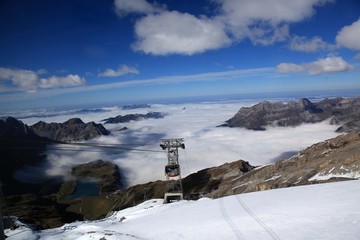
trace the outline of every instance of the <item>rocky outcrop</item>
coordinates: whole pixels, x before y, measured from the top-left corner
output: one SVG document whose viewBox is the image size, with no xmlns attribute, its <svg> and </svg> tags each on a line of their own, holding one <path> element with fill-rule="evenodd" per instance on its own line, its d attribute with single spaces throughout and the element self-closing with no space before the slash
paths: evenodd
<svg viewBox="0 0 360 240">
<path fill-rule="evenodd" d="M 152 106 L 149 104 L 132 104 L 130 105 L 125 105 L 121 108 L 124 110 L 129 110 L 141 108 L 149 108 Z"/>
<path fill-rule="evenodd" d="M 123 115 L 118 115 L 118 116 L 105 119 L 101 120 L 106 124 L 123 123 L 124 123 L 132 121 L 138 121 L 146 119 L 154 118 L 155 119 L 163 118 L 165 115 L 164 113 L 158 112 L 150 112 L 146 114 L 130 114 L 122 116 Z"/>
<path fill-rule="evenodd" d="M 64 182 L 61 188 L 57 194 L 61 198 L 65 198 L 70 196 L 76 194 L 77 186 L 79 186 L 81 182 L 86 182 L 93 183 L 95 190 L 95 195 L 105 195 L 113 192 L 123 187 L 120 171 L 117 165 L 113 163 L 102 160 L 98 160 L 87 163 L 78 165 L 73 167 L 71 173 L 70 180 Z M 79 195 L 80 198 L 84 196 Z"/>
<path fill-rule="evenodd" d="M 279 161 L 273 165 L 256 168 L 248 173 L 238 177 L 236 180 L 232 179 L 227 180 L 222 183 L 217 190 L 211 192 L 206 196 L 213 197 L 248 192 L 294 186 L 335 181 L 356 179 L 360 178 L 360 134 L 356 133 L 349 133 L 314 145 L 300 152 L 298 155 L 288 158 Z"/>
<path fill-rule="evenodd" d="M 38 138 L 38 136 L 25 124 L 21 121 L 17 120 L 16 118 L 10 117 L 5 117 L 7 118 L 0 119 L 0 137 L 6 137 L 27 138 Z"/>
<path fill-rule="evenodd" d="M 58 141 L 62 142 L 87 140 L 104 135 L 108 135 L 109 133 L 101 124 L 97 124 L 93 122 L 85 123 L 79 118 L 74 118 L 62 123 L 46 123 L 42 121 L 35 124 L 30 127 L 31 129 L 36 135 L 50 139 L 54 141 Z"/>
<path fill-rule="evenodd" d="M 290 101 L 286 103 L 278 102 L 271 103 L 267 101 L 261 102 L 253 106 L 241 108 L 234 116 L 221 126 L 236 127 L 242 127 L 254 130 L 265 130 L 267 126 L 279 126 L 283 127 L 290 126 L 297 126 L 303 123 L 314 123 L 323 121 L 327 119 L 332 118 L 331 124 L 343 125 L 336 131 L 341 132 L 347 132 L 358 131 L 360 128 L 360 121 L 358 120 L 360 115 L 360 97 L 355 98 L 343 98 L 325 99 L 317 103 L 313 103 L 309 100 L 305 98 L 301 99 L 298 101 Z"/>
<path fill-rule="evenodd" d="M 32 184 L 22 183 L 17 181 L 13 177 L 15 171 L 29 165 L 33 166 L 45 162 L 45 156 L 43 153 L 46 149 L 47 144 L 51 142 L 48 139 L 39 137 L 24 123 L 12 117 L 8 117 L 0 120 L 0 149 L 1 153 L 0 166 L 0 181 L 3 185 L 3 190 L 5 194 L 17 194 L 27 192 L 37 192 L 36 190 L 39 186 Z"/>
</svg>

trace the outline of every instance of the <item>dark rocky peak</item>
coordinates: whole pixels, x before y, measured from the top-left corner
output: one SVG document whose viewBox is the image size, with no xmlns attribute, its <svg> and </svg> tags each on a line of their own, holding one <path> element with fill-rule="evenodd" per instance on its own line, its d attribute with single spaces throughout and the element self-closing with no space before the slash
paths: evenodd
<svg viewBox="0 0 360 240">
<path fill-rule="evenodd" d="M 305 98 L 301 98 L 297 103 L 297 106 L 300 108 L 307 110 L 311 110 L 315 108 L 315 106 L 309 99 Z"/>
<path fill-rule="evenodd" d="M 31 129 L 38 135 L 56 141 L 62 141 L 60 142 L 69 141 L 78 141 L 91 139 L 103 135 L 108 135 L 109 133 L 101 124 L 97 124 L 93 122 L 85 123 L 79 118 L 74 118 L 62 123 L 46 123 L 41 121 L 31 126 Z"/>
<path fill-rule="evenodd" d="M 118 116 L 105 119 L 101 120 L 105 122 L 105 124 L 124 123 L 132 121 L 138 121 L 151 118 L 156 119 L 162 118 L 166 115 L 164 113 L 158 112 L 150 112 L 146 114 L 129 114 L 122 116 L 123 115 L 118 115 Z"/>
<path fill-rule="evenodd" d="M 27 137 L 25 138 L 32 137 L 36 137 L 35 135 L 28 126 L 21 121 L 16 119 L 17 118 L 10 117 L 6 117 L 8 118 L 0 119 L 0 136 L 5 137 Z"/>
<path fill-rule="evenodd" d="M 79 118 L 73 118 L 71 119 L 70 119 L 64 122 L 63 124 L 66 125 L 74 125 L 72 124 L 76 125 L 83 124 L 85 123 Z"/>
</svg>

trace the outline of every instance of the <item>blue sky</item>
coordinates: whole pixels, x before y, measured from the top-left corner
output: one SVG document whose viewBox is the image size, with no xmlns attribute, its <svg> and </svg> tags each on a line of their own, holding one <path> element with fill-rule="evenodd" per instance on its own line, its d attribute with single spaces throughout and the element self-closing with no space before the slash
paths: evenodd
<svg viewBox="0 0 360 240">
<path fill-rule="evenodd" d="M 347 89 L 360 89 L 359 69 L 360 55 L 360 2 L 356 0 L 335 1 L 331 0 L 201 0 L 197 1 L 187 0 L 150 1 L 142 0 L 15 0 L 1 0 L 0 5 L 0 110 L 23 109 L 69 105 L 114 102 L 120 103 L 139 102 L 174 97 L 296 91 Z"/>
</svg>

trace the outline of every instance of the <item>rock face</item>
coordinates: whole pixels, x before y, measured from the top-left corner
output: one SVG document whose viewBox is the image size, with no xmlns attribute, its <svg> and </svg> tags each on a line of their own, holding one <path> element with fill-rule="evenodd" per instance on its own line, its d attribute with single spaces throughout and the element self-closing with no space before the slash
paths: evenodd
<svg viewBox="0 0 360 240">
<path fill-rule="evenodd" d="M 0 164 L 0 181 L 3 185 L 3 190 L 5 194 L 17 194 L 27 192 L 36 192 L 37 186 L 32 184 L 25 184 L 17 181 L 12 177 L 15 171 L 27 165 L 36 165 L 45 161 L 45 156 L 43 153 L 46 149 L 47 144 L 51 142 L 48 139 L 39 137 L 24 123 L 12 117 L 8 117 L 0 120 L 0 149 L 1 153 Z"/>
<path fill-rule="evenodd" d="M 43 137 L 56 141 L 66 142 L 67 141 L 75 141 L 86 140 L 94 138 L 103 135 L 108 135 L 109 133 L 101 124 L 97 124 L 93 122 L 85 123 L 79 118 L 74 118 L 62 123 L 46 123 L 41 121 L 31 126 L 32 131 L 37 135 Z"/>
<path fill-rule="evenodd" d="M 230 195 L 240 193 L 294 186 L 335 181 L 356 179 L 360 177 L 360 134 L 356 133 L 350 133 L 319 143 L 315 144 L 299 153 L 298 155 L 278 161 L 276 164 L 257 168 L 239 177 L 235 180 L 232 179 L 224 181 L 219 188 L 206 195 L 210 197 L 217 197 L 225 195 Z"/>
<path fill-rule="evenodd" d="M 22 122 L 12 117 L 6 117 L 8 118 L 0 119 L 0 136 L 3 137 L 7 137 L 26 138 L 37 138 L 38 136 L 26 125 Z"/>
<path fill-rule="evenodd" d="M 119 169 L 117 165 L 113 163 L 102 160 L 97 160 L 85 164 L 81 164 L 73 167 L 71 174 L 71 180 L 64 182 L 58 194 L 62 197 L 65 197 L 75 192 L 79 182 L 89 181 L 88 182 L 94 183 L 94 185 L 97 190 L 95 195 L 103 195 L 114 192 L 119 189 L 123 186 Z"/>
<path fill-rule="evenodd" d="M 317 103 L 313 103 L 309 100 L 305 98 L 301 99 L 297 102 L 293 101 L 286 103 L 279 102 L 271 103 L 267 101 L 261 102 L 251 107 L 243 107 L 234 116 L 221 126 L 236 127 L 242 127 L 254 130 L 265 130 L 265 126 L 279 126 L 283 127 L 290 126 L 297 126 L 303 123 L 314 123 L 323 121 L 329 118 L 332 118 L 331 124 L 343 124 L 337 131 L 344 132 L 358 131 L 360 128 L 360 122 L 359 118 L 360 114 L 360 97 L 344 99 L 346 98 L 325 99 Z"/>
<path fill-rule="evenodd" d="M 130 114 L 122 116 L 123 115 L 119 115 L 115 117 L 109 118 L 103 120 L 101 120 L 105 122 L 105 124 L 120 123 L 124 123 L 132 121 L 138 121 L 151 118 L 157 119 L 162 118 L 166 115 L 165 114 L 160 112 L 150 112 L 146 114 Z"/>
</svg>

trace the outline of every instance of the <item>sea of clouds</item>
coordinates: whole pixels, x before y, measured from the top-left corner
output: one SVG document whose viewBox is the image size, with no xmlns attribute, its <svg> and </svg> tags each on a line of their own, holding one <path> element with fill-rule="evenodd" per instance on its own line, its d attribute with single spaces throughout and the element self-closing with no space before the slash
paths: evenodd
<svg viewBox="0 0 360 240">
<path fill-rule="evenodd" d="M 73 117 L 79 117 L 85 122 L 93 121 L 99 123 L 106 118 L 135 113 L 145 114 L 151 111 L 163 112 L 167 115 L 161 119 L 148 119 L 134 122 L 103 125 L 112 133 L 108 136 L 104 136 L 85 142 L 93 144 L 111 146 L 116 148 L 105 148 L 65 145 L 57 145 L 49 146 L 47 153 L 48 164 L 24 169 L 16 173 L 17 177 L 27 181 L 39 181 L 44 172 L 49 176 L 68 176 L 72 166 L 100 159 L 112 161 L 118 165 L 122 171 L 126 185 L 132 185 L 160 179 L 165 180 L 164 167 L 167 162 L 167 153 L 160 148 L 161 139 L 172 138 L 183 138 L 186 148 L 179 150 L 179 157 L 183 177 L 204 168 L 216 166 L 241 159 L 246 161 L 255 166 L 271 164 L 284 157 L 293 155 L 315 143 L 334 137 L 338 135 L 335 131 L 338 126 L 330 125 L 329 121 L 313 124 L 306 124 L 296 127 L 268 127 L 266 131 L 256 131 L 238 128 L 217 127 L 233 116 L 241 107 L 254 105 L 256 101 L 232 101 L 171 104 L 155 104 L 148 108 L 129 109 L 125 110 L 119 107 L 109 107 L 94 111 L 73 111 L 73 115 L 69 114 L 50 114 L 41 116 L 27 117 L 21 120 L 26 124 L 31 125 L 41 120 L 47 122 L 63 122 Z M 124 127 L 128 129 L 124 131 L 118 131 Z"/>
</svg>

